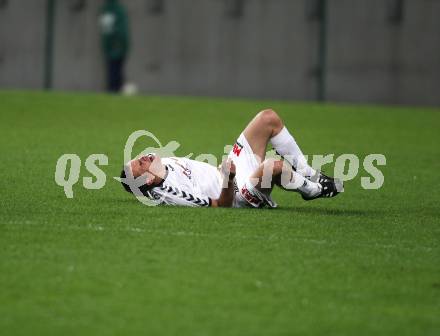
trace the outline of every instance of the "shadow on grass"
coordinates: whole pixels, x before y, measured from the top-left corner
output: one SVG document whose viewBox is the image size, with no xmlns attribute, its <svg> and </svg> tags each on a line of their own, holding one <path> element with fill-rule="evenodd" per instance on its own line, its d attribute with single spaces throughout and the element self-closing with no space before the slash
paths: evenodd
<svg viewBox="0 0 440 336">
<path fill-rule="evenodd" d="M 305 214 L 321 215 L 332 216 L 342 216 L 340 217 L 349 216 L 361 216 L 376 217 L 384 215 L 382 212 L 377 210 L 363 209 L 334 209 L 328 208 L 306 207 L 297 207 L 281 207 L 276 210 L 277 211 Z"/>
<path fill-rule="evenodd" d="M 378 209 L 337 209 L 316 207 L 300 206 L 287 206 L 280 205 L 277 209 L 265 208 L 261 209 L 243 208 L 228 208 L 230 209 L 223 208 L 224 210 L 228 210 L 239 213 L 242 211 L 262 212 L 266 213 L 266 211 L 276 213 L 282 212 L 283 213 L 287 212 L 292 214 L 297 213 L 307 215 L 337 216 L 344 217 L 352 216 L 375 217 L 379 217 L 384 215 L 384 212 Z M 139 203 L 136 199 L 124 198 L 112 198 L 107 200 L 105 202 L 123 205 L 125 204 L 130 205 L 135 205 Z M 185 207 L 169 206 L 162 205 L 157 207 L 149 207 L 142 204 L 138 204 L 147 208 L 168 209 L 168 211 L 171 209 L 181 210 L 190 209 L 195 209 L 190 207 L 188 208 Z"/>
</svg>

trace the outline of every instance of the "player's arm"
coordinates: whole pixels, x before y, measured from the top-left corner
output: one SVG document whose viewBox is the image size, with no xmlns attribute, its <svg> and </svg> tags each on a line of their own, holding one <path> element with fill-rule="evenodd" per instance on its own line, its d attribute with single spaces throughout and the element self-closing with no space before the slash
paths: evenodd
<svg viewBox="0 0 440 336">
<path fill-rule="evenodd" d="M 222 191 L 219 198 L 217 199 L 211 199 L 211 206 L 214 207 L 232 207 L 234 193 L 233 184 L 233 179 L 229 180 L 226 188 L 222 188 Z"/>
<path fill-rule="evenodd" d="M 228 161 L 223 162 L 221 169 L 224 181 L 222 190 L 219 199 L 211 199 L 211 207 L 232 207 L 233 200 L 234 196 L 234 185 L 233 181 L 235 176 L 236 170 L 234 163 L 230 160 L 226 160 Z M 227 179 L 227 184 L 225 183 Z"/>
</svg>

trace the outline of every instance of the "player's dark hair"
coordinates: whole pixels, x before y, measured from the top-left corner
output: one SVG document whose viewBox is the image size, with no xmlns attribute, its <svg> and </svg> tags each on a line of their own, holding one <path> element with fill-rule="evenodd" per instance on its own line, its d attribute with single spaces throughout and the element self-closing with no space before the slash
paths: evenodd
<svg viewBox="0 0 440 336">
<path fill-rule="evenodd" d="M 139 189 L 142 193 L 144 195 L 148 197 L 150 196 L 148 193 L 148 191 L 152 189 L 155 186 L 153 185 L 149 185 L 145 184 L 141 186 L 140 185 Z M 121 180 L 121 183 L 126 191 L 133 194 L 133 192 L 130 187 L 129 184 L 126 183 Z M 125 179 L 127 177 L 125 171 L 125 167 L 123 167 L 123 168 L 120 175 L 121 179 Z"/>
<path fill-rule="evenodd" d="M 126 191 L 132 193 L 133 193 L 129 185 L 121 180 L 121 183 Z M 123 168 L 120 175 L 121 179 L 125 179 L 126 177 L 126 175 L 124 167 Z"/>
</svg>

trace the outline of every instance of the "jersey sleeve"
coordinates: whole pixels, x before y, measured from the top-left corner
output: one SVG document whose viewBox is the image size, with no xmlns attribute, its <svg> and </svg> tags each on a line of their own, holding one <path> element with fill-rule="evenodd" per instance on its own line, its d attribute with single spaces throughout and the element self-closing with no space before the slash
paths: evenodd
<svg viewBox="0 0 440 336">
<path fill-rule="evenodd" d="M 153 188 L 150 193 L 154 199 L 158 201 L 162 204 L 179 206 L 200 207 L 207 207 L 211 206 L 211 199 L 208 197 L 189 193 L 172 186 L 162 185 L 163 186 Z"/>
</svg>

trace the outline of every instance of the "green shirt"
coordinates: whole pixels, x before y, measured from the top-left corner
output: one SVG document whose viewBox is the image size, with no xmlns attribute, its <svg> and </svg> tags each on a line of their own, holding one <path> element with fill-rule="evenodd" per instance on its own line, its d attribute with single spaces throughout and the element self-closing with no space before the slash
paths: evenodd
<svg viewBox="0 0 440 336">
<path fill-rule="evenodd" d="M 125 9 L 117 0 L 107 0 L 103 7 L 102 7 L 99 20 L 100 20 L 102 47 L 106 58 L 111 60 L 124 58 L 128 52 L 129 46 L 128 19 Z"/>
</svg>

